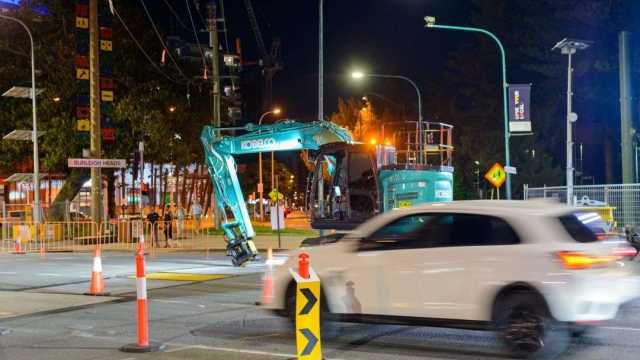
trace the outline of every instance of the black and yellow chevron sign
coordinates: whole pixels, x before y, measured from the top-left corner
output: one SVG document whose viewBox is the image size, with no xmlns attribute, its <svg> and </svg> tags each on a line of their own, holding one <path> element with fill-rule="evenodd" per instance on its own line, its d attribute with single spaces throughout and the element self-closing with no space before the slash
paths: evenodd
<svg viewBox="0 0 640 360">
<path fill-rule="evenodd" d="M 297 283 L 296 300 L 296 347 L 299 360 L 322 360 L 320 328 L 320 282 L 316 275 L 312 272 L 310 279 L 304 279 L 296 275 L 295 278 Z"/>
<path fill-rule="evenodd" d="M 506 179 L 506 173 L 504 168 L 500 163 L 495 163 L 483 177 L 496 188 L 500 188 L 504 183 Z"/>
</svg>

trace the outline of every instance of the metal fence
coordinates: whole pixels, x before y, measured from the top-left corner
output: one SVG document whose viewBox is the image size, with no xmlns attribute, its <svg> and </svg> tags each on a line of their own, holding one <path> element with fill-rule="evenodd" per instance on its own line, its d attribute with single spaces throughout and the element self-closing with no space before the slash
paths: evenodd
<svg viewBox="0 0 640 360">
<path fill-rule="evenodd" d="M 115 219 L 100 223 L 87 221 L 47 222 L 37 225 L 31 222 L 2 217 L 0 221 L 0 254 L 22 251 L 27 253 L 81 251 L 91 251 L 99 244 L 103 250 L 118 250 L 133 251 L 137 248 L 143 235 L 145 247 L 154 254 L 156 250 L 169 251 L 175 250 L 214 251 L 225 251 L 227 243 L 221 230 L 215 228 L 211 218 L 176 220 L 170 222 L 160 221 L 153 222 L 136 219 Z M 260 234 L 253 239 L 257 248 L 263 250 L 270 248 L 279 249 L 291 249 L 298 248 L 302 240 L 309 236 L 317 236 L 294 230 L 290 233 L 280 234 L 275 231 L 263 230 Z M 259 226 L 268 227 L 265 222 Z"/>
<path fill-rule="evenodd" d="M 578 185 L 573 187 L 575 206 L 584 208 L 597 210 L 616 227 L 621 228 L 628 225 L 636 227 L 640 225 L 640 184 L 607 184 L 603 185 Z M 533 188 L 524 185 L 524 199 L 551 198 L 566 203 L 566 186 L 543 187 Z"/>
<path fill-rule="evenodd" d="M 19 250 L 26 252 L 53 251 L 70 251 L 89 250 L 99 243 L 103 249 L 124 250 L 134 250 L 144 235 L 146 247 L 151 249 L 164 248 L 172 248 L 202 250 L 207 249 L 222 249 L 226 246 L 222 235 L 210 227 L 206 227 L 199 220 L 191 219 L 170 222 L 160 221 L 153 222 L 136 220 L 113 220 L 101 223 L 86 221 L 56 222 L 48 222 L 38 225 L 25 221 L 5 219 L 0 223 L 1 229 L 0 253 L 15 252 Z"/>
</svg>

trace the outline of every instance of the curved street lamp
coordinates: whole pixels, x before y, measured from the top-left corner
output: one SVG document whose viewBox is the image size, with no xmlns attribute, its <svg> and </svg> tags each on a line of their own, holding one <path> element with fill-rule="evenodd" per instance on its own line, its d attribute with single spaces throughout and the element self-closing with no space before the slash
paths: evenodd
<svg viewBox="0 0 640 360">
<path fill-rule="evenodd" d="M 504 48 L 501 42 L 497 36 L 489 31 L 481 28 L 454 26 L 436 24 L 436 18 L 432 16 L 426 16 L 424 19 L 426 23 L 426 27 L 430 28 L 480 33 L 489 37 L 496 43 L 499 49 L 500 53 L 502 79 L 503 101 L 504 134 L 505 152 L 505 166 L 510 167 L 509 141 L 510 135 L 508 124 L 508 111 L 507 90 L 508 86 L 506 72 L 506 57 Z M 506 196 L 507 200 L 511 200 L 511 173 L 506 173 Z"/>
<path fill-rule="evenodd" d="M 20 20 L 0 13 L 0 18 L 12 21 L 17 23 L 23 27 L 27 33 L 30 41 L 31 51 L 31 73 L 32 87 L 31 91 L 32 107 L 32 122 L 33 162 L 34 204 L 33 219 L 34 223 L 39 224 L 41 219 L 40 218 L 40 184 L 38 144 L 37 125 L 36 91 L 35 72 L 35 67 L 34 46 L 33 37 L 30 30 L 26 24 Z M 36 237 L 38 232 L 36 230 Z"/>
<path fill-rule="evenodd" d="M 422 129 L 423 119 L 422 106 L 421 93 L 417 85 L 409 78 L 405 76 L 399 75 L 375 74 L 371 74 L 360 71 L 355 71 L 351 73 L 351 77 L 355 80 L 360 80 L 366 77 L 382 78 L 393 79 L 398 79 L 406 81 L 415 89 L 417 95 L 418 103 L 418 111 L 419 115 L 418 124 L 418 137 L 419 163 L 423 165 L 423 152 L 424 148 L 423 139 Z"/>
<path fill-rule="evenodd" d="M 262 200 L 264 191 L 263 182 L 262 156 L 262 152 L 259 152 L 259 180 L 258 191 L 260 199 L 259 201 L 260 205 L 260 217 L 261 221 L 264 221 L 264 208 Z M 264 118 L 271 114 L 278 115 L 282 112 L 281 108 L 275 106 L 275 108 L 262 114 L 259 119 L 258 125 L 261 125 Z M 271 154 L 271 164 L 272 172 L 271 176 L 272 182 L 272 189 L 274 185 L 274 151 Z"/>
</svg>

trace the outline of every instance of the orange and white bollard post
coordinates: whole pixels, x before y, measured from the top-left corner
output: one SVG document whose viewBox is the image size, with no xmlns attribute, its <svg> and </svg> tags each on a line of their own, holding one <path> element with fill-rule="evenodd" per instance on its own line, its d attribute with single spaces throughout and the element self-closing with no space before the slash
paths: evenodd
<svg viewBox="0 0 640 360">
<path fill-rule="evenodd" d="M 120 351 L 134 353 L 141 353 L 162 351 L 166 345 L 150 342 L 149 339 L 148 314 L 147 291 L 144 256 L 144 241 L 142 240 L 135 257 L 136 265 L 136 277 L 137 299 L 137 334 L 138 336 L 137 343 L 126 345 L 120 348 Z"/>
<path fill-rule="evenodd" d="M 270 246 L 267 251 L 267 258 L 265 262 L 266 267 L 265 272 L 263 278 L 263 288 L 262 297 L 261 301 L 256 301 L 256 305 L 263 305 L 271 303 L 273 299 L 274 294 L 273 289 L 273 254 L 272 249 Z"/>
<path fill-rule="evenodd" d="M 18 238 L 15 240 L 14 247 L 14 252 L 13 250 L 12 254 L 18 254 L 23 255 L 27 253 L 22 249 L 21 243 L 21 239 L 19 238 Z"/>
<path fill-rule="evenodd" d="M 85 295 L 98 296 L 108 296 L 111 294 L 105 291 L 105 287 L 102 267 L 101 254 L 101 249 L 99 244 L 95 247 L 93 259 L 91 279 L 90 284 L 89 291 L 85 293 Z"/>
<path fill-rule="evenodd" d="M 298 268 L 298 274 L 304 279 L 309 279 L 310 276 L 309 271 L 309 255 L 306 253 L 302 253 L 299 255 Z"/>
</svg>

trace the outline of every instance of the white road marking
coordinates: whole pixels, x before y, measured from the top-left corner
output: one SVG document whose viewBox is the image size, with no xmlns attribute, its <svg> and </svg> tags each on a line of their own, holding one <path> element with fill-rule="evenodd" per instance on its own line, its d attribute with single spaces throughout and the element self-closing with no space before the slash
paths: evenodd
<svg viewBox="0 0 640 360">
<path fill-rule="evenodd" d="M 193 303 L 186 301 L 173 300 L 155 299 L 151 299 L 152 302 L 165 303 L 180 304 L 193 305 Z"/>
<path fill-rule="evenodd" d="M 631 331 L 640 331 L 640 328 L 626 327 L 608 326 L 603 326 L 602 329 L 612 330 Z"/>
<path fill-rule="evenodd" d="M 293 354 L 289 354 L 272 352 L 252 350 L 234 349 L 235 348 L 218 347 L 202 345 L 188 345 L 182 344 L 170 343 L 167 345 L 176 346 L 176 348 L 166 350 L 164 351 L 168 353 L 181 351 L 189 349 L 198 349 L 214 351 L 237 353 L 243 354 L 258 355 L 278 357 L 291 359 L 292 358 L 297 358 L 297 355 Z M 324 358 L 327 360 L 343 360 L 338 358 Z"/>
<path fill-rule="evenodd" d="M 294 354 L 289 354 L 270 352 L 261 351 L 253 350 L 246 350 L 229 348 L 221 347 L 217 347 L 202 345 L 179 345 L 179 347 L 174 349 L 164 350 L 168 353 L 181 351 L 189 349 L 200 349 L 205 350 L 227 352 L 245 354 L 258 355 L 279 357 L 291 359 L 298 357 Z"/>
<path fill-rule="evenodd" d="M 15 275 L 18 273 L 16 272 L 4 272 L 0 271 L 0 275 Z"/>
<path fill-rule="evenodd" d="M 65 275 L 54 273 L 37 273 L 34 275 L 38 276 L 53 277 L 61 277 Z"/>
</svg>

